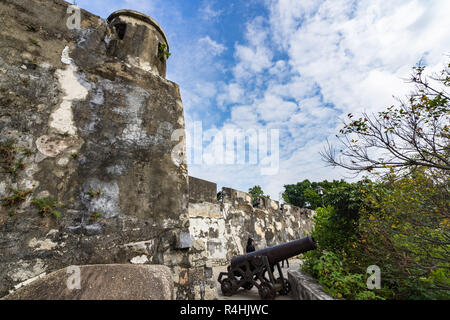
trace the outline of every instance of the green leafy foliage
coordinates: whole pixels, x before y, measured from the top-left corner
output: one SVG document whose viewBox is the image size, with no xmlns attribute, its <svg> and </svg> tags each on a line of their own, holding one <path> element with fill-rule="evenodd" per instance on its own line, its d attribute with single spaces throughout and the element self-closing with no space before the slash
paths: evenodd
<svg viewBox="0 0 450 320">
<path fill-rule="evenodd" d="M 99 198 L 102 194 L 102 190 L 100 189 L 94 190 L 91 188 L 85 193 L 92 198 Z"/>
<path fill-rule="evenodd" d="M 34 152 L 30 149 L 26 148 L 22 149 L 16 145 L 16 140 L 11 139 L 0 143 L 0 173 L 6 173 L 15 176 L 22 170 L 25 168 L 23 161 L 25 157 L 31 156 Z"/>
<path fill-rule="evenodd" d="M 316 208 L 324 205 L 328 205 L 327 199 L 334 199 L 332 198 L 326 198 L 326 194 L 337 187 L 342 186 L 342 187 L 350 185 L 343 180 L 335 180 L 330 182 L 326 180 L 319 182 L 311 182 L 308 180 L 304 180 L 301 182 L 296 183 L 298 184 L 286 185 L 284 186 L 285 190 L 283 196 L 284 201 L 288 203 L 299 207 L 315 209 Z M 319 193 L 319 189 L 321 189 L 323 193 L 323 197 Z"/>
<path fill-rule="evenodd" d="M 355 183 L 340 183 L 326 190 L 323 197 L 324 199 L 324 203 L 328 205 L 333 206 L 341 217 L 345 217 L 351 220 L 357 219 L 359 210 L 363 204 L 365 196 L 364 195 L 365 189 L 367 185 L 371 185 L 371 180 L 366 179 Z"/>
<path fill-rule="evenodd" d="M 323 285 L 326 292 L 337 298 L 364 300 L 375 299 L 382 299 L 382 297 L 368 290 L 366 284 L 366 276 L 364 272 L 351 270 L 348 264 L 350 248 L 356 240 L 356 226 L 354 222 L 345 218 L 345 216 L 340 216 L 337 210 L 331 206 L 324 208 L 318 208 L 314 218 L 315 227 L 312 233 L 312 235 L 318 244 L 317 250 L 310 251 L 304 254 L 303 270 L 309 273 L 316 278 Z"/>
<path fill-rule="evenodd" d="M 318 249 L 305 254 L 304 268 L 319 280 L 331 294 L 353 299 L 450 299 L 450 186 L 449 182 L 450 158 L 450 134 L 449 130 L 450 110 L 450 99 L 446 90 L 450 83 L 450 62 L 440 74 L 430 77 L 433 83 L 423 76 L 424 66 L 415 67 L 411 81 L 416 85 L 416 91 L 410 95 L 408 101 L 398 106 L 390 106 L 384 111 L 372 116 L 366 114 L 356 119 L 353 114 L 348 114 L 349 121 L 340 132 L 339 140 L 342 144 L 340 156 L 336 156 L 335 150 L 330 147 L 322 155 L 329 164 L 358 172 L 380 170 L 376 184 L 367 180 L 352 184 L 343 184 L 326 191 L 323 197 L 326 208 L 319 208 L 315 217 L 315 227 L 312 233 L 318 243 Z M 381 271 L 381 289 L 370 291 L 364 289 L 365 273 L 369 265 L 377 265 Z M 305 191 L 299 192 L 286 195 L 290 200 L 305 197 Z"/>
<path fill-rule="evenodd" d="M 366 208 L 362 209 L 358 228 L 360 241 L 355 245 L 354 255 L 359 257 L 357 265 L 361 267 L 370 264 L 377 264 L 383 271 L 383 279 L 384 285 L 393 290 L 397 299 L 450 299 L 450 215 L 450 198 L 448 185 L 433 180 L 425 174 L 425 170 L 415 170 L 410 176 L 397 179 L 393 176 L 387 178 L 375 188 L 368 193 L 366 200 L 370 205 L 370 211 Z"/>
<path fill-rule="evenodd" d="M 158 50 L 158 54 L 159 58 L 163 61 L 167 60 L 171 55 L 171 54 L 168 50 L 167 44 L 163 43 L 159 43 Z"/>
<path fill-rule="evenodd" d="M 90 217 L 89 220 L 89 222 L 96 222 L 102 215 L 102 213 L 100 212 L 93 212 Z"/>
<path fill-rule="evenodd" d="M 249 192 L 252 196 L 252 201 L 253 203 L 257 203 L 259 197 L 263 197 L 268 198 L 270 197 L 266 195 L 265 196 L 263 191 L 261 187 L 261 186 L 258 185 L 251 188 L 249 188 Z"/>
<path fill-rule="evenodd" d="M 44 217 L 46 217 L 48 213 L 49 214 L 50 214 L 57 219 L 61 218 L 61 213 L 55 209 L 62 207 L 63 204 L 59 203 L 55 200 L 50 199 L 46 198 L 39 198 L 41 199 L 34 198 L 32 201 L 38 209 L 40 214 Z"/>
<path fill-rule="evenodd" d="M 416 170 L 407 177 L 398 178 L 393 174 L 376 183 L 366 181 L 353 184 L 354 189 L 345 187 L 338 187 L 327 194 L 329 203 L 334 203 L 324 208 L 318 208 L 314 218 L 315 227 L 312 233 L 318 244 L 318 249 L 305 254 L 303 269 L 310 273 L 322 283 L 330 294 L 348 299 L 449 299 L 450 280 L 450 244 L 449 240 L 450 228 L 450 199 L 448 183 L 443 183 L 444 179 L 433 179 L 426 175 L 424 170 Z M 366 270 L 369 265 L 378 265 L 381 270 L 382 288 L 373 292 L 367 290 L 365 286 Z"/>
<path fill-rule="evenodd" d="M 19 190 L 14 190 L 13 195 L 6 197 L 5 196 L 2 200 L 2 205 L 5 206 L 11 206 L 16 205 L 25 201 L 27 196 L 32 193 L 32 190 L 21 191 Z"/>
<path fill-rule="evenodd" d="M 319 244 L 321 248 L 339 253 L 343 252 L 350 242 L 355 239 L 357 225 L 354 220 L 350 220 L 343 216 L 332 206 L 328 206 L 327 208 L 318 208 L 315 216 L 314 217 L 315 228 L 312 234 L 313 236 Z"/>
<path fill-rule="evenodd" d="M 292 185 L 286 185 L 284 186 L 285 190 L 282 196 L 285 202 L 302 208 L 306 207 L 307 201 L 305 194 L 305 191 L 309 189 L 313 192 L 316 192 L 311 188 L 311 184 L 309 180 L 305 180 Z"/>
<path fill-rule="evenodd" d="M 325 291 L 336 298 L 363 300 L 376 299 L 383 299 L 373 292 L 368 290 L 366 284 L 366 278 L 364 274 L 358 273 L 353 273 L 348 270 L 343 263 L 343 257 L 333 252 L 329 251 L 318 256 L 313 264 L 304 267 L 304 269 L 309 271 L 312 274 L 319 279 L 319 283 L 323 285 Z"/>
<path fill-rule="evenodd" d="M 450 96 L 448 92 L 450 73 L 450 62 L 437 74 L 426 76 L 424 74 L 425 66 L 415 66 L 410 80 L 415 86 L 415 90 L 408 96 L 406 101 L 399 100 L 399 105 L 393 105 L 376 114 L 363 113 L 358 119 L 352 113 L 348 113 L 348 120 L 337 136 L 339 143 L 339 152 L 329 144 L 321 154 L 324 160 L 332 166 L 339 166 L 355 172 L 406 173 L 413 167 L 422 167 L 450 171 L 450 149 L 449 145 L 450 137 Z"/>
</svg>

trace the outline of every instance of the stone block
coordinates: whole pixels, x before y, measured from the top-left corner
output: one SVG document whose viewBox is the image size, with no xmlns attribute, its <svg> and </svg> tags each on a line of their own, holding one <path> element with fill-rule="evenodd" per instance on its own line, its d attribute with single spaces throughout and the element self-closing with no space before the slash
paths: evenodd
<svg viewBox="0 0 450 320">
<path fill-rule="evenodd" d="M 290 284 L 292 289 L 291 294 L 294 299 L 299 300 L 335 300 L 330 295 L 323 291 L 322 287 L 315 279 L 303 272 L 292 270 L 288 270 L 288 280 Z"/>
<path fill-rule="evenodd" d="M 68 268 L 61 269 L 31 283 L 4 297 L 3 300 L 171 300 L 174 296 L 174 286 L 170 269 L 168 267 L 160 265 L 95 265 L 79 266 L 79 276 L 80 281 L 78 286 L 74 277 L 78 273 Z"/>
<path fill-rule="evenodd" d="M 185 231 L 181 231 L 178 235 L 177 239 L 177 243 L 176 248 L 179 249 L 188 249 L 192 247 L 192 239 L 190 233 Z"/>
</svg>

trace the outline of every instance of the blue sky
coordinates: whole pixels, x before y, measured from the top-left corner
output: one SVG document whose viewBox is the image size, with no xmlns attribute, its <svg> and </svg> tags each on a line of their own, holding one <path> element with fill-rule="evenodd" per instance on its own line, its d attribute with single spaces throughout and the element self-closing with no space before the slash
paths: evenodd
<svg viewBox="0 0 450 320">
<path fill-rule="evenodd" d="M 304 179 L 315 181 L 345 178 L 351 175 L 339 169 L 327 167 L 321 160 L 319 154 L 327 138 L 331 140 L 341 127 L 341 121 L 347 113 L 376 112 L 394 103 L 393 95 L 403 97 L 412 89 L 404 80 L 411 72 L 411 67 L 421 60 L 433 71 L 439 70 L 450 51 L 450 27 L 446 15 L 450 10 L 450 0 L 360 0 L 246 0 L 224 1 L 202 0 L 114 0 L 110 1 L 77 0 L 79 7 L 105 18 L 115 10 L 126 8 L 141 11 L 154 18 L 166 32 L 172 54 L 168 62 L 167 78 L 180 85 L 185 113 L 186 126 L 189 131 L 201 120 L 203 130 L 216 129 L 223 132 L 228 129 L 278 129 L 280 133 L 280 157 L 279 170 L 276 175 L 262 175 L 258 165 L 221 165 L 191 164 L 188 170 L 190 175 L 216 182 L 220 185 L 246 191 L 253 185 L 260 185 L 276 201 L 285 184 L 295 183 Z M 205 142 L 205 150 L 211 147 Z"/>
</svg>

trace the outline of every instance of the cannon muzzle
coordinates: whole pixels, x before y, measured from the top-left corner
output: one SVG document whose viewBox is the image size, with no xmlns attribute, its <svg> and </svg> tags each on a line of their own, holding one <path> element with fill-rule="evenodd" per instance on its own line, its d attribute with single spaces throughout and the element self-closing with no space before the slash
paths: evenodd
<svg viewBox="0 0 450 320">
<path fill-rule="evenodd" d="M 238 265 L 244 261 L 256 256 L 266 256 L 270 265 L 274 265 L 281 261 L 317 248 L 317 244 L 311 235 L 303 238 L 286 243 L 274 246 L 259 250 L 243 255 L 235 257 L 231 260 L 231 266 Z"/>
</svg>

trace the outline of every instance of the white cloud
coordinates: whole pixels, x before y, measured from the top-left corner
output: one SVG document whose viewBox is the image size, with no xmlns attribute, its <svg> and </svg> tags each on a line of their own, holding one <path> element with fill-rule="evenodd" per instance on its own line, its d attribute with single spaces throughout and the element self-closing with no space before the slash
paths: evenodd
<svg viewBox="0 0 450 320">
<path fill-rule="evenodd" d="M 204 37 L 199 39 L 198 43 L 202 46 L 200 50 L 203 50 L 209 54 L 213 55 L 214 56 L 222 54 L 226 49 L 224 45 L 217 42 L 211 39 L 208 35 Z"/>
<path fill-rule="evenodd" d="M 223 12 L 223 10 L 214 10 L 212 7 L 211 3 L 207 3 L 204 7 L 200 9 L 201 15 L 203 19 L 208 20 L 212 20 L 218 18 Z"/>
<path fill-rule="evenodd" d="M 297 104 L 289 101 L 284 100 L 280 97 L 272 94 L 267 94 L 261 102 L 257 103 L 257 109 L 260 116 L 261 120 L 268 122 L 273 121 L 287 121 L 290 116 L 295 113 L 298 108 Z"/>
<path fill-rule="evenodd" d="M 190 172 L 207 179 L 245 190 L 256 184 L 261 185 L 266 192 L 276 199 L 284 184 L 293 183 L 305 179 L 317 180 L 350 177 L 341 170 L 329 168 L 320 158 L 319 153 L 322 149 L 326 138 L 332 139 L 341 126 L 339 118 L 350 112 L 359 113 L 363 111 L 376 112 L 396 102 L 391 95 L 402 97 L 412 89 L 405 81 L 414 66 L 422 57 L 431 70 L 438 71 L 450 51 L 450 31 L 446 15 L 450 10 L 450 2 L 445 0 L 428 1 L 424 0 L 363 0 L 359 1 L 343 0 L 269 0 L 270 16 L 250 20 L 246 27 L 246 41 L 235 45 L 235 64 L 232 69 L 234 78 L 220 87 L 217 97 L 219 106 L 230 108 L 230 117 L 222 127 L 237 126 L 245 129 L 255 127 L 280 128 L 282 140 L 280 171 L 277 176 L 261 176 L 257 168 L 232 166 L 226 167 L 194 167 Z"/>
<path fill-rule="evenodd" d="M 217 101 L 218 107 L 225 111 L 226 108 L 226 104 L 231 104 L 242 103 L 242 100 L 244 95 L 244 91 L 240 84 L 236 83 L 237 82 L 233 82 L 228 84 L 223 85 L 221 93 L 217 96 Z"/>
<path fill-rule="evenodd" d="M 248 23 L 247 23 L 245 36 L 249 44 L 244 45 L 236 44 L 235 49 L 235 57 L 238 62 L 233 70 L 234 76 L 238 79 L 245 79 L 250 77 L 256 73 L 259 73 L 272 66 L 272 62 L 273 54 L 267 43 L 266 44 L 269 34 L 269 30 L 264 25 L 264 19 L 261 17 L 257 17 Z"/>
<path fill-rule="evenodd" d="M 428 63 L 435 64 L 443 61 L 443 55 L 449 48 L 448 37 L 449 33 L 444 19 L 438 22 L 433 18 L 424 21 L 422 17 L 436 11 L 450 9 L 444 1 L 434 1 L 430 8 L 428 1 L 359 1 L 356 7 L 351 6 L 352 1 L 323 1 L 315 14 L 303 20 L 300 27 L 293 27 L 289 30 L 285 30 L 291 66 L 304 75 L 310 77 L 321 86 L 323 95 L 343 111 L 355 111 L 363 109 L 376 110 L 393 101 L 391 95 L 403 95 L 406 88 L 403 78 L 408 75 L 411 66 L 427 53 Z M 292 11 L 280 4 L 274 4 L 277 12 L 283 12 L 286 16 Z M 284 23 L 272 18 L 272 22 L 280 28 Z M 443 32 L 448 34 L 445 38 Z M 436 32 L 441 37 L 436 37 Z"/>
<path fill-rule="evenodd" d="M 231 122 L 237 125 L 242 128 L 243 128 L 247 127 L 249 123 L 254 124 L 256 124 L 258 120 L 258 117 L 253 106 L 237 106 L 232 108 L 231 115 Z"/>
<path fill-rule="evenodd" d="M 359 0 L 265 0 L 269 10 L 268 16 L 252 17 L 245 25 L 244 40 L 227 47 L 214 38 L 217 34 L 208 29 L 224 14 L 215 8 L 214 1 L 203 1 L 200 10 L 200 23 L 194 26 L 191 18 L 182 15 L 182 6 L 157 0 L 140 1 L 136 0 L 113 1 L 108 7 L 100 0 L 78 0 L 79 5 L 106 18 L 114 10 L 128 8 L 145 12 L 158 20 L 167 32 L 173 53 L 168 63 L 168 78 L 179 82 L 183 99 L 187 127 L 191 127 L 195 120 L 203 119 L 204 129 L 216 124 L 219 130 L 230 128 L 280 128 L 280 172 L 275 176 L 261 176 L 259 167 L 231 165 L 211 166 L 189 166 L 189 174 L 242 190 L 258 184 L 276 200 L 284 184 L 297 182 L 306 178 L 313 180 L 340 178 L 344 171 L 326 167 L 318 153 L 322 149 L 326 138 L 332 139 L 340 126 L 339 118 L 350 112 L 355 113 L 363 111 L 375 112 L 395 102 L 392 95 L 401 97 L 412 89 L 403 81 L 411 72 L 411 67 L 422 58 L 431 70 L 438 71 L 450 50 L 450 30 L 447 16 L 450 11 L 450 0 Z M 224 65 L 227 49 L 234 49 L 234 65 Z M 221 76 L 231 70 L 231 80 Z M 224 113 L 229 117 L 225 120 L 221 119 Z"/>
<path fill-rule="evenodd" d="M 271 51 L 266 48 L 262 47 L 254 47 L 254 48 L 246 46 L 236 45 L 236 57 L 242 62 L 236 66 L 235 70 L 235 74 L 238 78 L 246 72 L 251 73 L 260 72 L 267 68 L 271 66 Z"/>
<path fill-rule="evenodd" d="M 195 92 L 199 94 L 201 96 L 205 98 L 213 98 L 215 95 L 217 91 L 216 86 L 214 83 L 210 82 L 204 82 L 202 83 L 197 83 L 195 86 Z"/>
</svg>

